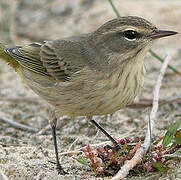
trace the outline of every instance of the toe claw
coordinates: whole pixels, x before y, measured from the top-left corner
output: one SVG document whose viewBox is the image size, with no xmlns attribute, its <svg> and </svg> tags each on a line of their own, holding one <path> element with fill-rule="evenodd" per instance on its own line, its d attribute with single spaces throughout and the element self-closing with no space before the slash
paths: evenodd
<svg viewBox="0 0 181 180">
<path fill-rule="evenodd" d="M 65 171 L 64 170 L 61 165 L 57 165 L 57 170 L 59 175 L 65 175 L 69 173 Z"/>
<path fill-rule="evenodd" d="M 112 149 L 112 150 L 117 152 L 118 151 L 122 148 L 120 144 L 118 144 L 114 146 L 108 145 L 107 144 L 104 148 L 108 150 L 111 149 Z"/>
<path fill-rule="evenodd" d="M 50 163 L 57 164 L 57 166 L 56 168 L 59 175 L 65 175 L 69 173 L 65 171 L 64 172 L 63 166 L 62 168 L 61 164 L 58 164 L 56 162 L 52 161 L 49 160 Z"/>
</svg>

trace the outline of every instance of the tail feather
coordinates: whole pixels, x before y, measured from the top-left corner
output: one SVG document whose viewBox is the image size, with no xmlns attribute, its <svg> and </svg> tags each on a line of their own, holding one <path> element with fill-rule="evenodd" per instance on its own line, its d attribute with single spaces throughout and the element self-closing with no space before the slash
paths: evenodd
<svg viewBox="0 0 181 180">
<path fill-rule="evenodd" d="M 4 44 L 0 43 L 0 59 L 1 59 L 8 63 L 8 65 L 9 65 L 15 69 L 17 72 L 17 70 L 20 65 L 16 60 L 5 52 L 6 47 L 7 48 Z"/>
</svg>

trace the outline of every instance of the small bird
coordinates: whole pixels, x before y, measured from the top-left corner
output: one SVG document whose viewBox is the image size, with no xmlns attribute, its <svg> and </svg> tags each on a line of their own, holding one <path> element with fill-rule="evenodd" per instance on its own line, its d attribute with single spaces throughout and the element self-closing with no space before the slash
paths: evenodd
<svg viewBox="0 0 181 180">
<path fill-rule="evenodd" d="M 98 128 L 112 141 L 115 146 L 119 146 L 115 139 L 109 135 L 109 133 L 91 118 L 96 115 L 103 115 L 112 113 L 132 103 L 143 85 L 145 71 L 144 58 L 152 43 L 155 39 L 176 34 L 178 33 L 174 31 L 160 30 L 146 20 L 142 18 L 134 16 L 127 16 L 113 19 L 107 22 L 93 32 L 88 34 L 50 41 L 46 41 L 42 43 L 34 43 L 23 46 L 17 46 L 9 48 L 0 43 L 0 58 L 4 60 L 15 69 L 25 83 L 37 94 L 55 108 L 51 121 L 52 132 L 54 141 L 57 168 L 59 174 L 66 174 L 59 161 L 56 137 L 56 125 L 58 117 L 65 115 L 72 116 L 84 116 Z"/>
</svg>

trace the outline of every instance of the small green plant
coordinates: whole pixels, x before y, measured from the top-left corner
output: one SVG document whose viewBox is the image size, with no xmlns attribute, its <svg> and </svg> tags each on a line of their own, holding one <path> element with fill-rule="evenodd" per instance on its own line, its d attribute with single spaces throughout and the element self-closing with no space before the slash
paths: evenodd
<svg viewBox="0 0 181 180">
<path fill-rule="evenodd" d="M 116 137 L 117 142 L 121 145 L 121 149 L 117 150 L 113 147 L 109 145 L 102 147 L 93 148 L 90 144 L 83 148 L 82 149 L 84 156 L 77 158 L 77 161 L 84 165 L 90 167 L 93 172 L 97 175 L 108 176 L 112 176 L 118 172 L 121 167 L 126 161 L 131 159 L 134 155 L 136 151 L 141 145 L 142 141 L 139 137 L 132 137 L 128 138 L 120 139 Z M 131 172 L 132 175 L 136 175 L 136 174 L 145 172 L 164 171 L 168 170 L 171 163 L 173 163 L 172 158 L 181 158 L 181 129 L 177 130 L 181 124 L 181 120 L 180 120 L 169 128 L 164 137 L 162 137 L 155 141 L 151 147 L 150 150 L 144 157 L 141 164 L 138 164 Z"/>
</svg>

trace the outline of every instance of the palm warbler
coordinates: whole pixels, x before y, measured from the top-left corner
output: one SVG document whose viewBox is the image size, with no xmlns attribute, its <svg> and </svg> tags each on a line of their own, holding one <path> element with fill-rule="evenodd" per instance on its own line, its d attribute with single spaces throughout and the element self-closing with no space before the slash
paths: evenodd
<svg viewBox="0 0 181 180">
<path fill-rule="evenodd" d="M 40 43 L 35 43 L 23 46 L 16 46 L 11 48 L 7 48 L 0 43 L 0 57 L 5 60 L 8 64 L 14 68 L 23 80 L 32 90 L 49 103 L 55 107 L 55 115 L 58 117 L 65 115 L 74 116 L 85 116 L 95 125 L 117 146 L 117 143 L 99 124 L 92 119 L 92 116 L 113 113 L 123 107 L 133 102 L 143 84 L 144 77 L 145 73 L 144 58 L 153 40 L 163 37 L 177 34 L 177 32 L 160 30 L 146 20 L 139 17 L 130 16 L 126 17 L 120 17 L 107 22 L 100 27 L 94 32 L 78 36 Z M 56 137 L 56 124 L 57 118 L 53 118 L 51 123 L 54 141 L 58 173 L 66 174 L 59 162 Z"/>
</svg>

